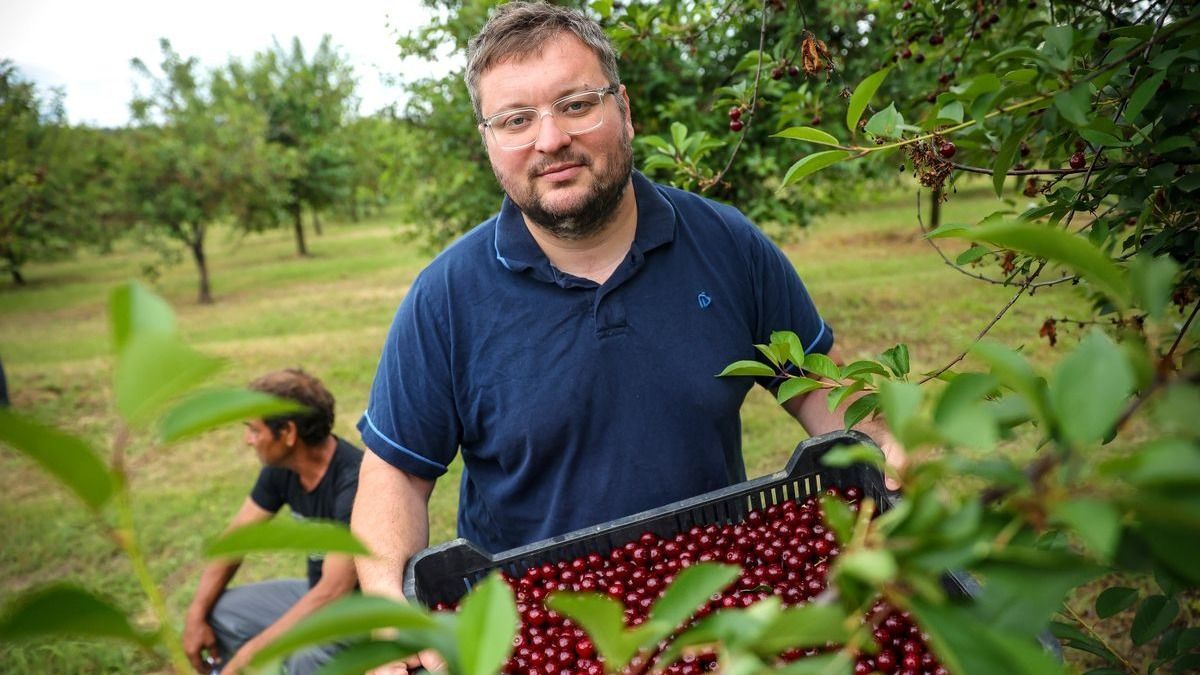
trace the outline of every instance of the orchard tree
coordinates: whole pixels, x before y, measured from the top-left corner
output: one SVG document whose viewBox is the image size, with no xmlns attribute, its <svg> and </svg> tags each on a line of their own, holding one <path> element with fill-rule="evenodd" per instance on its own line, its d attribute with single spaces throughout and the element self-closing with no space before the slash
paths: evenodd
<svg viewBox="0 0 1200 675">
<path fill-rule="evenodd" d="M 338 134 L 349 121 L 357 106 L 352 68 L 333 45 L 329 36 L 325 36 L 310 57 L 306 55 L 302 43 L 295 37 L 289 50 L 277 43 L 269 50 L 256 54 L 249 66 L 233 61 L 226 71 L 216 76 L 215 86 L 232 98 L 243 101 L 263 113 L 268 121 L 264 139 L 293 156 L 298 170 L 287 181 L 286 211 L 290 215 L 299 255 L 308 255 L 302 221 L 303 210 L 308 208 L 316 219 L 318 213 L 346 199 L 351 187 L 353 167 L 351 158 L 338 141 Z"/>
<path fill-rule="evenodd" d="M 105 231 L 92 207 L 97 206 L 111 216 L 120 200 L 114 195 L 93 191 L 91 181 L 104 176 L 104 158 L 98 153 L 100 140 L 88 130 L 71 128 L 67 125 L 59 94 L 53 94 L 47 99 L 39 95 L 33 83 L 23 80 L 11 62 L 0 60 L 0 260 L 15 284 L 24 285 L 21 268 L 30 261 L 54 259 L 72 253 L 81 245 L 101 240 Z"/>
<path fill-rule="evenodd" d="M 150 81 L 150 91 L 136 98 L 132 106 L 138 125 L 133 140 L 132 179 L 135 204 L 152 237 L 165 237 L 185 244 L 199 272 L 198 301 L 213 302 L 205 245 L 208 230 L 226 218 L 242 229 L 258 229 L 277 220 L 289 197 L 283 187 L 297 171 L 287 155 L 266 141 L 267 120 L 262 113 L 243 102 L 221 94 L 221 88 L 211 86 L 193 58 L 183 59 L 164 39 L 161 76 L 155 76 L 142 62 L 134 60 L 134 68 Z"/>
</svg>

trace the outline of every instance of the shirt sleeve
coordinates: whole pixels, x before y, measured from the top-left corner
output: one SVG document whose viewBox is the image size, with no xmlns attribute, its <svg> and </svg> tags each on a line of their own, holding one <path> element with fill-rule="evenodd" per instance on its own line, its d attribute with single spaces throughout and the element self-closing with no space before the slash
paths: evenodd
<svg viewBox="0 0 1200 675">
<path fill-rule="evenodd" d="M 772 332 L 786 330 L 796 333 L 806 353 L 827 353 L 834 345 L 833 330 L 822 318 L 813 300 L 793 265 L 786 255 L 757 228 L 750 224 L 751 236 L 750 248 L 751 265 L 756 277 L 754 282 L 757 295 L 758 317 L 756 328 L 756 343 L 768 343 Z"/>
<path fill-rule="evenodd" d="M 265 466 L 260 472 L 250 494 L 251 499 L 261 508 L 272 513 L 278 512 L 285 502 L 286 497 L 284 493 L 281 471 Z"/>
<path fill-rule="evenodd" d="M 358 424 L 363 442 L 368 449 L 396 468 L 428 480 L 433 480 L 444 474 L 458 450 L 461 432 L 454 393 L 455 376 L 452 367 L 448 333 L 451 328 L 439 306 L 439 298 L 446 296 L 429 277 L 437 274 L 427 269 L 416 280 L 397 311 L 382 352 L 366 409 Z"/>
</svg>

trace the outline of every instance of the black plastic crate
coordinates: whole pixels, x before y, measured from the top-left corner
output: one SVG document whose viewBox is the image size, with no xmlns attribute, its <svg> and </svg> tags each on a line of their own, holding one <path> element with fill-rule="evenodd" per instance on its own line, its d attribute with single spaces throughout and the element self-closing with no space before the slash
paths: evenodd
<svg viewBox="0 0 1200 675">
<path fill-rule="evenodd" d="M 876 468 L 862 463 L 841 469 L 821 465 L 820 458 L 836 446 L 865 444 L 876 447 L 870 438 L 858 432 L 840 431 L 808 439 L 800 443 L 782 471 L 594 526 L 567 533 L 495 554 L 486 553 L 466 539 L 457 539 L 425 549 L 409 560 L 404 579 L 404 594 L 410 600 L 427 606 L 458 601 L 476 583 L 497 567 L 517 578 L 531 567 L 577 558 L 592 553 L 606 554 L 649 531 L 666 539 L 697 525 L 739 523 L 752 511 L 817 494 L 830 487 L 858 487 L 885 510 L 894 503 L 894 496 L 885 489 L 882 473 Z M 966 595 L 966 589 L 957 583 L 950 588 Z"/>
<path fill-rule="evenodd" d="M 876 502 L 881 513 L 893 507 L 899 494 L 886 490 L 882 473 L 876 467 L 861 463 L 841 468 L 824 466 L 820 459 L 834 447 L 859 444 L 877 447 L 869 437 L 856 431 L 839 431 L 801 441 L 784 469 L 775 473 L 667 505 L 494 554 L 484 552 L 468 540 L 461 538 L 425 549 L 409 560 L 404 579 L 404 595 L 411 601 L 427 606 L 458 601 L 477 583 L 498 567 L 516 579 L 531 567 L 578 558 L 591 553 L 606 554 L 650 531 L 666 539 L 695 526 L 741 523 L 749 512 L 788 501 L 800 500 L 833 487 L 857 487 Z M 967 574 L 951 572 L 943 575 L 942 584 L 951 597 L 966 598 L 978 595 L 980 584 Z M 1042 648 L 1062 661 L 1061 644 L 1046 630 L 1037 636 Z"/>
</svg>

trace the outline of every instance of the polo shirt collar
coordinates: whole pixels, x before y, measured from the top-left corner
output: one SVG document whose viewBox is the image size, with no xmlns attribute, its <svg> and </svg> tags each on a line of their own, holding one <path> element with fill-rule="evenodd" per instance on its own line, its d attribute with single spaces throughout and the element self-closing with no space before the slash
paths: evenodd
<svg viewBox="0 0 1200 675">
<path fill-rule="evenodd" d="M 509 197 L 505 196 L 496 221 L 494 244 L 496 259 L 507 269 L 515 273 L 532 270 L 536 278 L 553 281 L 556 275 L 544 253 L 540 248 L 526 226 L 522 213 Z M 677 224 L 674 209 L 653 183 L 637 170 L 632 172 L 632 181 L 637 207 L 637 229 L 632 247 L 637 263 L 646 252 L 673 241 Z"/>
</svg>

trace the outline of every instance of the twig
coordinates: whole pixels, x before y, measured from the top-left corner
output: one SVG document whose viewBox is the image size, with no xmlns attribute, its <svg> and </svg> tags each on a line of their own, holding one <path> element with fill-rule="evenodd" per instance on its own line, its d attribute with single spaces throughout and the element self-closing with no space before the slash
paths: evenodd
<svg viewBox="0 0 1200 675">
<path fill-rule="evenodd" d="M 1200 302 L 1198 302 L 1191 314 L 1182 326 L 1173 343 L 1163 360 L 1169 361 L 1172 359 L 1176 350 L 1180 345 L 1192 322 L 1200 311 Z"/>
<path fill-rule="evenodd" d="M 1030 287 L 1036 278 L 1048 263 L 1043 260 L 1038 267 L 1026 280 L 1010 300 L 980 332 L 968 347 L 951 361 L 935 372 L 924 377 L 918 384 L 922 384 L 936 378 L 964 359 L 974 345 L 983 339 L 987 334 Z"/>
<path fill-rule="evenodd" d="M 1006 175 L 1065 175 L 1085 173 L 1087 169 L 1050 169 L 1018 169 L 1006 171 Z M 992 169 L 970 166 L 955 162 L 948 163 L 956 169 L 971 173 L 994 175 L 995 171 Z M 1108 168 L 1107 165 L 1102 168 Z"/>
<path fill-rule="evenodd" d="M 764 52 L 768 9 L 766 0 L 761 3 L 762 16 L 760 26 L 760 38 L 758 50 L 758 63 L 756 68 L 754 85 L 747 118 L 745 124 L 725 165 L 717 175 L 704 185 L 700 186 L 700 193 L 706 192 L 713 186 L 719 184 L 723 177 L 731 167 L 746 137 L 753 122 L 756 108 L 764 60 Z"/>
<path fill-rule="evenodd" d="M 1089 624 L 1072 608 L 1067 603 L 1063 603 L 1064 607 L 1074 621 L 1085 629 L 1088 634 L 1102 645 L 1106 650 L 1120 661 L 1126 672 L 1133 673 L 1139 672 L 1137 670 L 1128 659 L 1121 654 L 1099 633 Z"/>
</svg>

